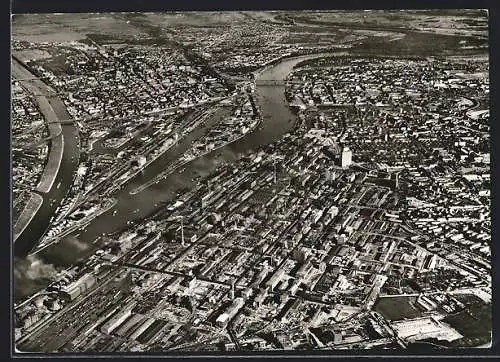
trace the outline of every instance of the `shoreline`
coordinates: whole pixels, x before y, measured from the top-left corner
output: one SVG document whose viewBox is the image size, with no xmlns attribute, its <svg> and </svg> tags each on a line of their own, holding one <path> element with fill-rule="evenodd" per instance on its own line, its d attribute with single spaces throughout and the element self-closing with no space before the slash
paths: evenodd
<svg viewBox="0 0 500 362">
<path fill-rule="evenodd" d="M 26 203 L 13 228 L 13 241 L 14 243 L 17 239 L 24 231 L 33 219 L 43 203 L 43 197 L 39 194 L 32 191 L 30 198 Z"/>
</svg>

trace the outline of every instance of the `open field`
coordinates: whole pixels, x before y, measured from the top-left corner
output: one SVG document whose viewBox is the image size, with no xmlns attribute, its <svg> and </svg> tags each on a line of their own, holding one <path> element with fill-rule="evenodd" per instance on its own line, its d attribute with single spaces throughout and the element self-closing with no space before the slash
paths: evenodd
<svg viewBox="0 0 500 362">
<path fill-rule="evenodd" d="M 288 43 L 340 43 L 356 41 L 354 52 L 367 54 L 378 51 L 382 46 L 387 48 L 388 54 L 405 56 L 412 55 L 426 56 L 438 52 L 449 55 L 487 52 L 488 48 L 487 14 L 481 11 L 461 12 L 449 10 L 437 11 L 364 11 L 306 12 L 193 12 L 87 14 L 62 14 L 16 15 L 13 19 L 12 37 L 17 40 L 28 40 L 34 42 L 59 42 L 83 40 L 88 36 L 99 42 L 135 42 L 152 38 L 148 32 L 149 28 L 161 29 L 162 37 L 166 39 L 175 34 L 181 35 L 184 28 L 227 28 L 229 32 L 232 24 L 263 22 L 270 23 L 283 22 L 283 33 Z"/>
<path fill-rule="evenodd" d="M 477 35 L 487 37 L 488 33 L 487 15 L 485 11 L 477 10 L 463 11 L 465 10 L 441 9 L 442 10 L 416 11 L 400 11 L 396 10 L 392 11 L 346 11 L 324 12 L 309 12 L 305 13 L 287 12 L 286 18 L 298 21 L 310 22 L 319 25 L 347 25 L 360 27 L 394 28 L 393 30 L 403 27 L 407 29 L 420 30 L 444 34 Z"/>
<path fill-rule="evenodd" d="M 371 37 L 352 50 L 361 54 L 376 54 L 381 47 L 386 48 L 386 55 L 411 56 L 425 56 L 446 55 L 455 55 L 482 52 L 486 53 L 488 50 L 488 41 L 472 37 L 416 32 L 409 32 L 404 38 L 395 40 L 389 43 L 385 38 L 377 37 Z"/>
<path fill-rule="evenodd" d="M 152 25 L 159 26 L 166 26 L 175 28 L 184 26 L 195 27 L 202 26 L 204 27 L 229 25 L 234 22 L 239 22 L 248 21 L 247 17 L 243 12 L 231 11 L 229 12 L 186 12 L 182 13 L 178 12 L 154 13 L 141 13 L 142 18 Z"/>
<path fill-rule="evenodd" d="M 78 14 L 78 17 L 73 14 L 37 14 L 36 16 L 28 15 L 15 15 L 13 19 L 12 36 L 14 40 L 24 40 L 34 42 L 65 42 L 82 40 L 86 38 L 86 34 L 93 33 L 98 29 L 101 34 L 127 38 L 144 35 L 136 28 L 125 21 L 117 14 Z"/>
</svg>

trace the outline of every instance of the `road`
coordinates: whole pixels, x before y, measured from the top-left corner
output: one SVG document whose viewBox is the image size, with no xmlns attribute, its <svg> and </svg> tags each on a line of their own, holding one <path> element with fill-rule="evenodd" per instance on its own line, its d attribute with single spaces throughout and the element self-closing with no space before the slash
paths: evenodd
<svg viewBox="0 0 500 362">
<path fill-rule="evenodd" d="M 227 330 L 232 341 L 235 344 L 236 350 L 240 350 L 242 349 L 238 339 L 236 335 L 232 326 L 230 324 L 227 328 Z"/>
</svg>

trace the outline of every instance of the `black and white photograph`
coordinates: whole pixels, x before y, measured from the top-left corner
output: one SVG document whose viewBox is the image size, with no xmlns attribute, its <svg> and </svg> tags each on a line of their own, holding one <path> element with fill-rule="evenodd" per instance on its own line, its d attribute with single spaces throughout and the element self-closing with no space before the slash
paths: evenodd
<svg viewBox="0 0 500 362">
<path fill-rule="evenodd" d="M 308 10 L 80 12 L 14 13 L 11 18 L 10 63 L 10 127 L 12 222 L 12 342 L 14 355 L 47 354 L 234 354 L 306 352 L 372 353 L 422 351 L 487 350 L 492 347 L 492 310 L 493 282 L 490 159 L 490 74 L 489 13 L 488 9 L 352 10 Z"/>
</svg>

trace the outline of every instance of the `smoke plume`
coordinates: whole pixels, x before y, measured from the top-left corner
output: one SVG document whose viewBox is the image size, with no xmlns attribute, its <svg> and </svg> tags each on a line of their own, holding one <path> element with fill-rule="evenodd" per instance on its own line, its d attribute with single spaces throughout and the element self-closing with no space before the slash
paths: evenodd
<svg viewBox="0 0 500 362">
<path fill-rule="evenodd" d="M 35 255 L 30 255 L 25 258 L 21 258 L 15 257 L 13 261 L 14 284 L 15 300 L 19 299 L 29 295 L 45 287 L 50 280 L 56 276 L 58 272 L 52 264 L 45 263 L 42 259 Z"/>
</svg>

